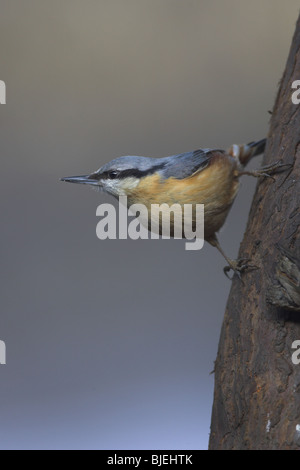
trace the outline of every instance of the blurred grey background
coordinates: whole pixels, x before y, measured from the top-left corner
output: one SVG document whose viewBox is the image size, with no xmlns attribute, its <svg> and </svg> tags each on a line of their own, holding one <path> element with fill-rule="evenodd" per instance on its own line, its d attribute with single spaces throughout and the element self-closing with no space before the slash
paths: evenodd
<svg viewBox="0 0 300 470">
<path fill-rule="evenodd" d="M 285 65 L 299 9 L 298 0 L 255 0 L 251 1 L 221 0 L 0 0 L 0 79 L 7 83 L 7 104 L 0 106 L 1 166 L 1 303 L 0 336 L 7 346 L 7 365 L 0 368 L 0 448 L 8 449 L 207 449 L 214 382 L 212 372 L 230 282 L 223 274 L 224 259 L 207 243 L 201 251 L 184 251 L 184 240 L 99 241 L 96 236 L 96 208 L 102 202 L 112 202 L 111 198 L 87 188 L 60 182 L 59 177 L 88 173 L 115 157 L 128 154 L 154 156 L 164 156 L 205 147 L 222 148 L 264 137 L 268 131 L 269 115 Z M 256 182 L 245 176 L 240 192 L 220 237 L 224 249 L 232 258 L 237 255 Z M 260 166 L 260 157 L 251 166 Z"/>
</svg>

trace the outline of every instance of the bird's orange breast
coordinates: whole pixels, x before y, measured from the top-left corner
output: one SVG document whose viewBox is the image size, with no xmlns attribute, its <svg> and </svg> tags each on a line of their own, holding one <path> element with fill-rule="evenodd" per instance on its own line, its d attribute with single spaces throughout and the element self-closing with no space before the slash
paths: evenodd
<svg viewBox="0 0 300 470">
<path fill-rule="evenodd" d="M 158 173 L 142 178 L 137 186 L 129 191 L 127 195 L 128 199 L 128 204 L 139 203 L 146 205 L 149 212 L 151 208 L 151 204 L 160 204 L 165 203 L 169 205 L 176 203 L 181 205 L 188 204 L 204 204 L 205 222 L 205 238 L 208 238 L 221 228 L 237 193 L 239 183 L 238 182 L 237 162 L 231 157 L 216 151 L 207 167 L 184 179 L 178 179 L 171 177 L 165 180 L 161 178 Z"/>
</svg>

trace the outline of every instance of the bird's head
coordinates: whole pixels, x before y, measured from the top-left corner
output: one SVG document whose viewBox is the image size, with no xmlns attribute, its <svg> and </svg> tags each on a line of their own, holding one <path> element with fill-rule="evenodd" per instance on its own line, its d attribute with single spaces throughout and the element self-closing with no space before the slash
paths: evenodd
<svg viewBox="0 0 300 470">
<path fill-rule="evenodd" d="M 65 177 L 61 179 L 63 181 L 82 184 L 86 184 L 104 191 L 116 197 L 122 196 L 126 196 L 128 192 L 137 186 L 142 178 L 158 171 L 163 168 L 164 164 L 160 161 L 161 159 L 147 157 L 131 156 L 124 156 L 115 159 L 101 167 L 97 171 L 87 175 L 81 176 Z"/>
</svg>

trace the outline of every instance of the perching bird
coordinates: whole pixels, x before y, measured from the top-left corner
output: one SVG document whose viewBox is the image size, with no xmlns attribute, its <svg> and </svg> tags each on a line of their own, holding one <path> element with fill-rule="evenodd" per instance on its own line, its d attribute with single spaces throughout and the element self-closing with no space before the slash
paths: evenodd
<svg viewBox="0 0 300 470">
<path fill-rule="evenodd" d="M 278 162 L 255 171 L 243 171 L 244 167 L 252 157 L 263 153 L 266 143 L 266 139 L 244 145 L 232 145 L 227 151 L 218 149 L 202 149 L 163 158 L 156 158 L 136 156 L 125 156 L 114 159 L 89 175 L 62 178 L 62 181 L 92 185 L 98 187 L 117 198 L 121 196 L 127 196 L 128 206 L 137 203 L 143 204 L 148 208 L 153 204 L 180 204 L 183 208 L 183 204 L 204 204 L 204 239 L 217 248 L 227 261 L 229 266 L 224 268 L 225 274 L 231 269 L 238 275 L 249 266 L 245 260 L 233 260 L 227 257 L 220 246 L 216 234 L 223 225 L 237 193 L 239 185 L 239 177 L 243 175 L 262 176 L 268 176 L 284 165 Z"/>
</svg>

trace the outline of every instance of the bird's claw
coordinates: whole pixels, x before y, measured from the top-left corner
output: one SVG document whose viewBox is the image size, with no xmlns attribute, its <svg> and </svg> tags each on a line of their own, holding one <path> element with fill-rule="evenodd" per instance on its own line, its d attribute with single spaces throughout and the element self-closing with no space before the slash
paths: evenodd
<svg viewBox="0 0 300 470">
<path fill-rule="evenodd" d="M 244 271 L 248 269 L 258 269 L 258 266 L 253 265 L 249 263 L 250 259 L 248 258 L 239 258 L 239 259 L 235 261 L 231 261 L 230 265 L 224 267 L 223 271 L 227 278 L 228 277 L 231 281 L 233 278 L 235 273 L 237 275 L 239 279 L 243 282 L 242 280 L 242 276 L 241 276 Z M 227 274 L 232 270 L 233 272 L 233 276 L 231 277 Z"/>
<path fill-rule="evenodd" d="M 266 177 L 271 178 L 275 182 L 275 178 L 271 175 L 278 172 L 280 172 L 284 167 L 289 168 L 293 166 L 292 164 L 288 163 L 283 163 L 282 160 L 278 160 L 271 164 L 260 168 L 259 170 L 256 170 L 258 176 Z"/>
<path fill-rule="evenodd" d="M 280 160 L 277 161 L 273 163 L 262 167 L 256 170 L 248 171 L 244 171 L 240 172 L 240 175 L 250 175 L 258 178 L 261 177 L 265 177 L 270 178 L 274 181 L 276 180 L 275 179 L 272 175 L 276 173 L 281 171 L 285 171 L 285 169 L 290 168 L 294 165 L 289 163 L 284 163 Z"/>
</svg>

